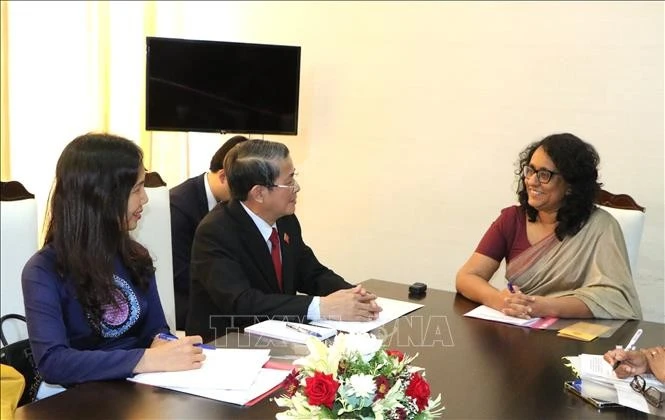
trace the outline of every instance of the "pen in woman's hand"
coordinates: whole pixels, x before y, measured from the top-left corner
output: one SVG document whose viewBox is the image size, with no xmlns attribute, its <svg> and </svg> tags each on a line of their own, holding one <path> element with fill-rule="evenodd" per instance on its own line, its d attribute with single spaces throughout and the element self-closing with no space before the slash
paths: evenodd
<svg viewBox="0 0 665 420">
<path fill-rule="evenodd" d="M 167 333 L 160 333 L 155 337 L 157 338 L 166 341 L 174 341 L 179 339 L 178 337 Z M 214 350 L 215 348 L 214 346 L 201 343 L 197 343 L 193 345 L 205 349 Z"/>
</svg>

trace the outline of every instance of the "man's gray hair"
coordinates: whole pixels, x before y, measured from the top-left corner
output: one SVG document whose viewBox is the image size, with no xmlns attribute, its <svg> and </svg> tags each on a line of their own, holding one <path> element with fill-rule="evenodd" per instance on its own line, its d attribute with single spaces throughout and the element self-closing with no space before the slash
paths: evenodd
<svg viewBox="0 0 665 420">
<path fill-rule="evenodd" d="M 224 161 L 224 169 L 231 192 L 232 198 L 241 201 L 247 200 L 248 192 L 256 185 L 272 187 L 280 174 L 280 162 L 289 157 L 289 149 L 281 143 L 263 140 L 250 140 L 238 144 L 229 151 Z"/>
</svg>

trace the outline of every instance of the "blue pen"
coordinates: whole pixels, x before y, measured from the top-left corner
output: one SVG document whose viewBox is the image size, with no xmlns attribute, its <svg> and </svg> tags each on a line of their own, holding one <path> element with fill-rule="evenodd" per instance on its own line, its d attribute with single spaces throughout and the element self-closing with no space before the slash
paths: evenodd
<svg viewBox="0 0 665 420">
<path fill-rule="evenodd" d="M 512 282 L 508 282 L 507 286 L 510 292 L 511 293 L 515 293 L 515 292 Z"/>
<path fill-rule="evenodd" d="M 170 334 L 164 333 L 159 333 L 156 337 L 162 340 L 169 341 L 171 341 L 178 340 L 179 338 Z M 214 350 L 215 348 L 214 346 L 200 343 L 197 343 L 193 345 L 205 349 Z"/>
</svg>

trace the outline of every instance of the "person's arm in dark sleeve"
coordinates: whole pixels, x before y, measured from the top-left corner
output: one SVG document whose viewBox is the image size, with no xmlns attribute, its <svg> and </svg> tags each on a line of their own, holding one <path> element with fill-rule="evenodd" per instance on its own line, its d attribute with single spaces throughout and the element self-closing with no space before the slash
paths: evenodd
<svg viewBox="0 0 665 420">
<path fill-rule="evenodd" d="M 22 283 L 29 338 L 37 368 L 46 382 L 55 384 L 68 385 L 91 381 L 127 378 L 131 376 L 134 368 L 143 355 L 145 349 L 141 348 L 126 350 L 78 350 L 70 347 L 58 290 L 59 277 L 51 270 L 40 264 L 40 256 L 35 256 L 26 265 L 22 274 Z"/>
</svg>

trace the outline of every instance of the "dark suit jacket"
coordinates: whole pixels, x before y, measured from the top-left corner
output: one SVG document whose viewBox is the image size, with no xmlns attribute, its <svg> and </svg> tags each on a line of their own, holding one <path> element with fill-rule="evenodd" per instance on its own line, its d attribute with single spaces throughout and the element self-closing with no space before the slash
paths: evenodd
<svg viewBox="0 0 665 420">
<path fill-rule="evenodd" d="M 176 329 L 184 330 L 189 304 L 190 266 L 191 250 L 195 232 L 199 223 L 208 212 L 208 205 L 204 181 L 204 174 L 188 179 L 182 183 L 170 189 L 170 204 L 172 249 L 176 316 Z"/>
<path fill-rule="evenodd" d="M 206 341 L 224 335 L 229 327 L 243 327 L 270 318 L 283 318 L 304 320 L 313 296 L 324 296 L 338 290 L 353 286 L 319 262 L 310 248 L 303 242 L 300 225 L 295 215 L 285 216 L 277 221 L 282 257 L 283 293 L 279 289 L 268 246 L 253 221 L 238 201 L 233 200 L 216 207 L 203 218 L 196 232 L 192 251 L 191 270 L 190 308 L 185 332 L 190 335 L 200 334 Z M 297 291 L 310 296 L 295 295 Z"/>
</svg>

